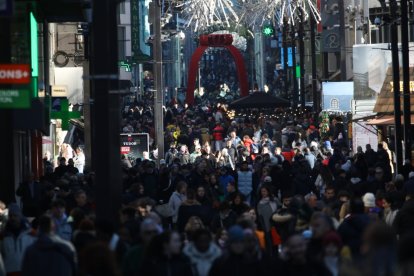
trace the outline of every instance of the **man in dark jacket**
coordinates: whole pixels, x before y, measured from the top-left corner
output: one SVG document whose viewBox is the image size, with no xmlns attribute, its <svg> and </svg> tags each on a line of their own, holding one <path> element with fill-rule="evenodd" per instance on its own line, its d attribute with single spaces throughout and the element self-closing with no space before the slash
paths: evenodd
<svg viewBox="0 0 414 276">
<path fill-rule="evenodd" d="M 414 231 L 414 191 L 413 193 L 409 193 L 406 197 L 406 201 L 403 206 L 399 211 L 397 214 L 395 219 L 393 225 L 397 233 L 400 237 L 404 236 L 408 234 L 412 234 Z"/>
<path fill-rule="evenodd" d="M 377 161 L 377 153 L 372 149 L 370 144 L 366 144 L 366 150 L 364 154 L 366 162 L 368 166 L 368 168 L 373 167 L 376 165 Z"/>
<path fill-rule="evenodd" d="M 23 205 L 23 215 L 27 217 L 37 217 L 40 211 L 41 189 L 39 182 L 35 180 L 35 175 L 32 173 L 30 173 L 26 181 L 21 183 L 16 192 L 16 195 L 20 197 Z"/>
<path fill-rule="evenodd" d="M 362 236 L 366 228 L 370 222 L 368 215 L 364 213 L 364 205 L 361 199 L 355 199 L 350 202 L 351 215 L 344 220 L 338 229 L 338 233 L 341 237 L 344 244 L 350 247 L 353 258 L 357 258 L 360 254 L 360 250 L 362 243 Z"/>
<path fill-rule="evenodd" d="M 212 276 L 225 276 L 229 275 L 240 276 L 257 275 L 258 268 L 257 263 L 248 263 L 245 254 L 246 251 L 245 236 L 243 229 L 240 226 L 236 225 L 231 227 L 228 231 L 228 252 L 221 257 L 215 260 L 211 268 L 209 275 Z"/>
<path fill-rule="evenodd" d="M 37 275 L 51 276 L 55 275 L 68 276 L 76 275 L 76 253 L 72 244 L 64 240 L 53 234 L 52 227 L 52 219 L 47 216 L 42 216 L 39 220 L 39 238 L 32 245 L 28 247 L 23 258 L 22 271 L 22 276 Z"/>
</svg>

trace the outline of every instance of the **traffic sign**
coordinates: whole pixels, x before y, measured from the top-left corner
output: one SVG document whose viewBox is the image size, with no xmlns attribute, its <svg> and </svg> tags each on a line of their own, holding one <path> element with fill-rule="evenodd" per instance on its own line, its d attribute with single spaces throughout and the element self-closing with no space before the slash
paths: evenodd
<svg viewBox="0 0 414 276">
<path fill-rule="evenodd" d="M 31 72 L 30 65 L 26 64 L 0 64 L 0 84 L 29 84 L 31 80 Z"/>
<path fill-rule="evenodd" d="M 10 89 L 0 89 L 0 109 L 17 109 L 30 108 L 30 95 L 29 90 L 25 89 L 26 90 Z"/>
</svg>

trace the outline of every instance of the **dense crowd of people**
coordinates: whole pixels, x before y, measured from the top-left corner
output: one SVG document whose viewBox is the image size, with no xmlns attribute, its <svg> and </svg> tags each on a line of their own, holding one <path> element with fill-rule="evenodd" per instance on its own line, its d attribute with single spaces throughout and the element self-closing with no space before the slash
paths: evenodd
<svg viewBox="0 0 414 276">
<path fill-rule="evenodd" d="M 45 173 L 39 180 L 32 173 L 17 189 L 16 194 L 20 204 L 0 204 L 1 258 L 0 275 L 163 275 L 168 276 L 179 275 L 210 276 L 229 275 L 414 275 L 414 168 L 407 161 L 397 175 L 394 170 L 393 155 L 385 142 L 380 144 L 375 152 L 370 145 L 350 153 L 346 128 L 340 117 L 333 118 L 323 133 L 318 122 L 310 112 L 292 113 L 280 118 L 262 116 L 230 119 L 223 104 L 199 105 L 189 108 L 173 102 L 165 109 L 165 138 L 167 150 L 164 159 L 156 160 L 156 154 L 145 154 L 136 160 L 121 157 L 122 174 L 122 206 L 119 212 L 119 222 L 95 218 L 94 185 L 94 173 L 63 153 L 56 168 L 46 157 L 44 161 Z M 152 111 L 144 104 L 135 104 L 125 109 L 122 132 L 147 132 L 154 139 Z M 74 156 L 79 159 L 79 148 Z"/>
</svg>

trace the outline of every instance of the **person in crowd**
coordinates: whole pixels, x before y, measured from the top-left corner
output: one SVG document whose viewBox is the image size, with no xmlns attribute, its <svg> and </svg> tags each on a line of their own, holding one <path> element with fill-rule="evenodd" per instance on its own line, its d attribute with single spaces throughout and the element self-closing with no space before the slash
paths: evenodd
<svg viewBox="0 0 414 276">
<path fill-rule="evenodd" d="M 65 157 L 61 157 L 58 159 L 59 165 L 55 168 L 54 173 L 54 175 L 56 179 L 58 179 L 64 176 L 67 171 L 66 161 L 67 161 Z"/>
<path fill-rule="evenodd" d="M 245 161 L 241 163 L 240 169 L 237 173 L 237 181 L 238 191 L 242 194 L 245 199 L 246 203 L 250 205 L 251 203 L 253 187 L 253 172 L 249 169 L 249 165 L 247 161 Z"/>
<path fill-rule="evenodd" d="M 244 196 L 239 192 L 235 191 L 235 192 L 229 194 L 227 198 L 230 204 L 232 212 L 233 211 L 238 216 L 242 215 L 244 213 L 249 209 L 249 205 L 246 204 L 244 198 Z M 230 185 L 227 187 L 232 187 L 232 185 Z"/>
<path fill-rule="evenodd" d="M 225 201 L 220 204 L 219 211 L 218 213 L 214 215 L 213 219 L 212 219 L 210 227 L 213 232 L 217 232 L 218 230 L 219 229 L 223 229 L 221 228 L 227 229 L 233 225 L 234 225 L 237 219 L 237 215 L 232 211 L 230 206 L 228 202 Z"/>
<path fill-rule="evenodd" d="M 21 183 L 16 191 L 16 195 L 19 196 L 23 206 L 22 211 L 24 216 L 29 217 L 37 217 L 40 213 L 41 188 L 41 184 L 37 181 L 34 173 L 29 173 L 25 181 Z M 65 166 L 65 173 L 66 171 L 66 164 Z"/>
<path fill-rule="evenodd" d="M 73 160 L 74 162 L 74 167 L 78 169 L 79 173 L 83 173 L 85 165 L 86 160 L 83 151 L 80 147 L 77 147 L 75 151 L 76 155 Z"/>
<path fill-rule="evenodd" d="M 140 272 L 142 275 L 155 276 L 179 275 L 186 276 L 193 276 L 192 268 L 190 260 L 181 251 L 182 244 L 180 236 L 177 232 L 166 231 L 155 236 L 151 241 L 144 257 Z"/>
<path fill-rule="evenodd" d="M 227 250 L 220 258 L 216 259 L 211 268 L 209 275 L 212 276 L 236 275 L 240 276 L 249 275 L 256 275 L 256 270 L 257 266 L 251 265 L 250 266 L 245 255 L 246 249 L 244 229 L 237 225 L 233 225 L 228 231 Z"/>
<path fill-rule="evenodd" d="M 297 276 L 304 275 L 315 275 L 321 276 L 326 275 L 330 275 L 329 271 L 325 267 L 325 266 L 318 263 L 312 263 L 307 257 L 307 246 L 305 238 L 299 234 L 294 234 L 289 237 L 285 243 L 284 249 L 282 253 L 282 264 L 281 275 L 293 275 Z"/>
<path fill-rule="evenodd" d="M 362 244 L 362 234 L 370 223 L 370 218 L 365 213 L 363 200 L 357 198 L 350 201 L 350 205 L 349 207 L 350 211 L 350 215 L 346 217 L 340 225 L 338 229 L 338 234 L 340 235 L 344 245 L 348 246 L 351 252 L 353 258 L 358 258 L 360 255 L 360 248 Z"/>
<path fill-rule="evenodd" d="M 199 229 L 193 233 L 192 242 L 189 243 L 184 247 L 183 252 L 190 260 L 193 270 L 193 275 L 208 276 L 212 265 L 215 260 L 220 257 L 222 253 L 220 247 L 215 244 L 212 240 L 211 234 L 208 230 L 204 229 Z"/>
<path fill-rule="evenodd" d="M 77 266 L 77 258 L 75 249 L 71 243 L 62 239 L 57 235 L 54 234 L 53 227 L 53 219 L 48 216 L 42 216 L 39 220 L 39 235 L 36 241 L 28 247 L 24 255 L 22 265 L 22 271 L 21 275 L 25 276 L 36 275 L 40 275 L 51 276 L 56 275 L 69 276 L 76 275 L 78 269 Z"/>
<path fill-rule="evenodd" d="M 399 207 L 398 201 L 399 193 L 397 192 L 393 192 L 385 195 L 383 200 L 382 201 L 382 205 L 384 209 L 384 215 L 383 219 L 387 225 L 392 226 L 394 223 L 395 218 L 397 215 Z"/>
<path fill-rule="evenodd" d="M 261 229 L 268 235 L 270 234 L 271 226 L 272 226 L 271 221 L 272 215 L 277 211 L 279 203 L 277 201 L 274 197 L 269 186 L 267 185 L 263 185 L 260 189 L 260 195 L 259 200 L 257 206 L 257 214 L 259 222 L 260 228 Z"/>
<path fill-rule="evenodd" d="M 122 269 L 123 275 L 138 275 L 142 268 L 143 263 L 144 259 L 144 255 L 152 239 L 157 235 L 161 234 L 162 230 L 161 226 L 157 224 L 155 220 L 151 218 L 147 218 L 142 221 L 140 228 L 140 243 L 130 248 L 123 259 L 122 265 Z"/>
<path fill-rule="evenodd" d="M 179 181 L 177 185 L 176 191 L 172 194 L 169 200 L 168 204 L 172 211 L 173 212 L 172 221 L 175 225 L 177 223 L 178 215 L 179 208 L 181 205 L 186 199 L 187 187 L 187 183 L 183 181 Z"/>
<path fill-rule="evenodd" d="M 22 263 L 25 251 L 35 241 L 35 237 L 31 231 L 30 227 L 27 221 L 23 215 L 21 210 L 19 206 L 15 203 L 11 203 L 8 207 L 8 219 L 5 226 L 2 239 L 0 245 L 0 251 L 3 258 L 4 266 L 7 275 L 19 275 L 22 271 Z"/>
<path fill-rule="evenodd" d="M 339 235 L 334 231 L 330 231 L 324 235 L 322 242 L 323 250 L 323 262 L 325 266 L 332 276 L 338 276 L 340 271 L 342 259 L 341 256 L 341 251 L 343 246 L 342 241 Z"/>
<path fill-rule="evenodd" d="M 195 216 L 196 216 L 205 220 L 204 208 L 201 205 L 196 199 L 196 194 L 194 190 L 190 189 L 189 188 L 186 194 L 186 198 L 181 204 L 179 207 L 177 215 L 177 228 L 179 232 L 183 232 L 184 228 L 190 217 Z"/>
<path fill-rule="evenodd" d="M 67 168 L 67 172 L 73 175 L 75 175 L 79 173 L 78 167 L 77 169 L 75 166 L 75 164 L 73 159 L 72 158 L 68 160 Z"/>
<path fill-rule="evenodd" d="M 215 145 L 215 149 L 216 151 L 220 151 L 221 150 L 223 146 L 224 136 L 225 131 L 220 122 L 219 120 L 216 124 L 216 126 L 212 131 L 212 135 L 215 142 L 214 145 Z"/>
<path fill-rule="evenodd" d="M 68 220 L 68 217 L 66 213 L 66 205 L 65 201 L 61 199 L 58 199 L 53 202 L 52 202 L 50 211 L 51 217 L 55 230 L 56 235 L 57 235 L 61 238 L 69 242 L 72 238 L 72 227 Z"/>
<path fill-rule="evenodd" d="M 406 196 L 406 200 L 402 207 L 398 212 L 394 220 L 393 225 L 397 234 L 402 238 L 402 237 L 414 232 L 414 193 L 408 193 Z"/>
</svg>

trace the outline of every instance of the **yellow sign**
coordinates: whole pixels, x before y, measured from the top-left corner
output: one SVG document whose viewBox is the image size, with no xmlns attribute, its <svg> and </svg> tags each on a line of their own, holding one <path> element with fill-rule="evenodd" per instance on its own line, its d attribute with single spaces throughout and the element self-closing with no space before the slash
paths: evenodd
<svg viewBox="0 0 414 276">
<path fill-rule="evenodd" d="M 409 84 L 409 89 L 412 94 L 414 91 L 414 81 L 410 81 Z M 403 81 L 400 81 L 400 92 L 403 92 Z M 391 80 L 390 85 L 392 90 L 394 89 L 394 85 L 392 81 Z"/>
</svg>

